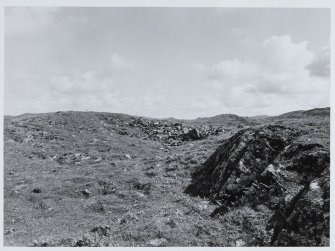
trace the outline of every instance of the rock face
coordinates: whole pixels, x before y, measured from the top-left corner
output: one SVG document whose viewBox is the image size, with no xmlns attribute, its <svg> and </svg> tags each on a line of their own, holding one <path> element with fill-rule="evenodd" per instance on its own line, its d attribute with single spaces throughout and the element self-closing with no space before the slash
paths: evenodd
<svg viewBox="0 0 335 251">
<path fill-rule="evenodd" d="M 209 159 L 193 173 L 193 183 L 187 187 L 186 192 L 196 196 L 207 197 L 221 205 L 212 213 L 213 217 L 218 214 L 224 214 L 233 208 L 247 206 L 254 208 L 264 206 L 268 208 L 270 213 L 266 228 L 271 231 L 271 241 L 266 245 L 291 246 L 314 246 L 327 245 L 329 238 L 329 166 L 330 158 L 329 149 L 322 145 L 313 142 L 299 129 L 277 125 L 267 125 L 265 126 L 245 129 L 240 131 L 221 145 Z"/>
</svg>

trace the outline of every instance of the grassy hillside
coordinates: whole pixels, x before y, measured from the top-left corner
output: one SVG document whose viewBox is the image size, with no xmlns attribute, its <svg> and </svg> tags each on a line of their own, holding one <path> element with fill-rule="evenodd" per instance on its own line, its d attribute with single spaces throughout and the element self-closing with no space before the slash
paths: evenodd
<svg viewBox="0 0 335 251">
<path fill-rule="evenodd" d="M 287 114 L 276 117 L 244 118 L 234 115 L 220 115 L 215 117 L 190 121 L 170 120 L 160 120 L 117 114 L 90 112 L 61 112 L 42 114 L 27 114 L 13 117 L 5 116 L 4 129 L 4 243 L 8 246 L 148 246 L 235 246 L 248 245 L 247 240 L 253 236 L 242 224 L 245 218 L 263 220 L 271 215 L 271 209 L 263 208 L 258 210 L 247 206 L 233 209 L 223 216 L 211 217 L 212 212 L 220 205 L 209 198 L 192 197 L 183 192 L 192 181 L 191 174 L 214 153 L 216 149 L 243 128 L 259 126 L 270 123 L 292 127 L 303 131 L 301 138 L 329 147 L 329 108 Z"/>
</svg>

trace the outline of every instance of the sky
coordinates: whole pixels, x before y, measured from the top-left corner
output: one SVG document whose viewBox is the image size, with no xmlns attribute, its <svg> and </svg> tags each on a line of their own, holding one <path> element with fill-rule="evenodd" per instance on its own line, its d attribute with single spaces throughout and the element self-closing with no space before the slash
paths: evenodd
<svg viewBox="0 0 335 251">
<path fill-rule="evenodd" d="M 330 106 L 330 9 L 240 8 L 167 8 L 73 7 L 5 7 L 5 114 L 10 115 L 74 110 L 87 111 L 114 112 L 160 118 L 172 117 L 189 119 L 231 113 L 243 116 L 266 115 L 276 115 L 295 110 L 302 110 Z"/>
</svg>

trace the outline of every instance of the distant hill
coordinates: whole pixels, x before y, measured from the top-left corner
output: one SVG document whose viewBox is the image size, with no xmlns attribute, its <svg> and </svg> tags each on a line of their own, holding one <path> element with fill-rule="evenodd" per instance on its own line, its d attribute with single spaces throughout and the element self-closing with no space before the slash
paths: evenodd
<svg viewBox="0 0 335 251">
<path fill-rule="evenodd" d="M 278 116 L 280 118 L 299 118 L 311 116 L 330 116 L 330 107 L 325 107 L 327 108 L 317 108 L 309 110 L 302 110 L 289 112 Z"/>
<path fill-rule="evenodd" d="M 324 117 L 330 117 L 330 107 L 325 108 L 317 108 L 309 110 L 304 110 L 294 111 L 282 114 L 278 116 L 274 116 L 262 115 L 248 117 L 244 116 L 245 117 L 232 114 L 224 114 L 218 115 L 211 117 L 197 118 L 191 122 L 198 123 L 204 123 L 216 125 L 233 126 L 239 125 L 250 126 L 258 125 L 262 124 L 275 122 L 282 119 L 301 119 L 309 117 L 317 117 L 315 116 Z"/>
<path fill-rule="evenodd" d="M 194 119 L 183 119 L 169 118 L 159 119 L 141 116 L 130 115 L 119 113 L 97 112 L 89 111 L 91 112 L 73 111 L 60 111 L 53 113 L 42 113 L 38 114 L 28 113 L 20 115 L 14 116 L 4 115 L 5 120 L 16 120 L 27 119 L 37 117 L 46 117 L 50 118 L 53 116 L 57 115 L 56 117 L 61 114 L 71 116 L 79 117 L 83 118 L 88 116 L 93 119 L 96 115 L 103 116 L 111 116 L 118 119 L 122 121 L 126 121 L 137 118 L 149 120 L 162 121 L 167 121 L 175 123 L 182 123 L 190 125 L 209 125 L 229 127 L 244 126 L 252 126 L 265 124 L 274 122 L 285 119 L 302 119 L 310 117 L 330 117 L 330 107 L 326 107 L 324 108 L 316 108 L 309 110 L 302 110 L 294 111 L 286 113 L 276 116 L 260 115 L 248 117 L 246 116 L 240 116 L 233 114 L 222 114 L 211 117 L 202 117 Z"/>
</svg>

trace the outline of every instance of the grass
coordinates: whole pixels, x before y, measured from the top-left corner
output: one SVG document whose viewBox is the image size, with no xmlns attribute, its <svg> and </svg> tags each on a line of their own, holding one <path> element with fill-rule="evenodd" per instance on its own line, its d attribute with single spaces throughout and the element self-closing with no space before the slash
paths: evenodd
<svg viewBox="0 0 335 251">
<path fill-rule="evenodd" d="M 191 180 L 191 172 L 208 158 L 224 140 L 230 137 L 239 129 L 234 125 L 218 136 L 212 136 L 199 141 L 187 142 L 179 146 L 165 146 L 162 141 L 146 139 L 138 128 L 128 126 L 129 117 L 125 115 L 116 115 L 70 112 L 5 118 L 5 142 L 4 231 L 4 246 L 148 246 L 152 240 L 160 240 L 163 246 L 220 246 L 261 245 L 260 238 L 266 242 L 269 234 L 263 231 L 269 213 L 261 209 L 257 210 L 246 207 L 229 212 L 225 217 L 211 217 L 210 215 L 217 206 L 203 198 L 189 196 L 183 192 Z M 301 130 L 311 131 L 310 137 L 314 142 L 329 141 L 329 133 L 326 128 L 327 122 L 317 120 L 312 122 L 299 121 Z M 127 153 L 132 157 L 126 158 Z M 294 126 L 298 121 L 293 121 Z"/>
</svg>

